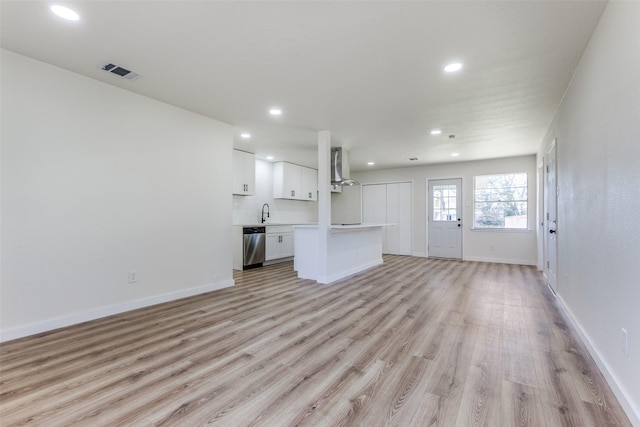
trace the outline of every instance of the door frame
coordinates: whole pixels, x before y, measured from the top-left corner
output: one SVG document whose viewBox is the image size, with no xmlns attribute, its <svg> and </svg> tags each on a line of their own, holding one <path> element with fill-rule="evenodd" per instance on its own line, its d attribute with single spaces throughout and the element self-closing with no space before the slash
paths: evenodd
<svg viewBox="0 0 640 427">
<path fill-rule="evenodd" d="M 543 215 L 543 251 L 544 255 L 543 262 L 543 274 L 547 281 L 547 284 L 554 294 L 557 292 L 557 279 L 558 261 L 557 257 L 558 223 L 557 210 L 558 194 L 557 169 L 557 138 L 554 138 L 544 154 L 543 163 L 544 180 Z M 549 155 L 553 152 L 554 161 L 554 180 L 555 188 L 549 188 Z M 552 227 L 550 216 L 550 208 L 555 210 L 554 214 L 555 222 Z M 554 271 L 549 270 L 552 264 L 554 267 Z M 553 229 L 554 239 L 550 237 Z M 553 250 L 549 249 L 554 245 Z"/>
<path fill-rule="evenodd" d="M 460 180 L 460 209 L 459 216 L 462 220 L 462 224 L 460 232 L 460 256 L 459 260 L 464 260 L 464 224 L 466 220 L 465 215 L 464 180 L 463 176 L 456 176 L 454 177 L 427 177 L 425 181 L 425 200 L 426 204 L 425 209 L 426 214 L 425 217 L 425 232 L 426 256 L 430 257 L 429 250 L 430 252 L 429 243 L 429 230 L 431 222 L 430 199 L 430 181 L 456 180 Z"/>
</svg>

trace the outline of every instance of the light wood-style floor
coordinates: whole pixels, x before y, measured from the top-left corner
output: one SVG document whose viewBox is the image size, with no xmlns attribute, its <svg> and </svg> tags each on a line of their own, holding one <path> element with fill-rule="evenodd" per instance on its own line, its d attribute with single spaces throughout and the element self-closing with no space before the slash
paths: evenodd
<svg viewBox="0 0 640 427">
<path fill-rule="evenodd" d="M 385 256 L 385 264 L 328 287 L 296 278 L 291 262 L 237 273 L 235 287 L 115 316 L 0 345 L 1 354 L 0 425 L 32 425 L 140 426 L 148 425 L 193 426 L 211 424 L 227 426 L 625 426 L 631 425 L 589 355 L 557 308 L 539 273 L 531 267 L 392 256 Z"/>
</svg>

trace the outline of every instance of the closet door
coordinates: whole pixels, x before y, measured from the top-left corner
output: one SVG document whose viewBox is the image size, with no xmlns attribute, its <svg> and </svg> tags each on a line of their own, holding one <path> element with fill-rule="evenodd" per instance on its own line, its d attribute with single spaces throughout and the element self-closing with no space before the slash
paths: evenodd
<svg viewBox="0 0 640 427">
<path fill-rule="evenodd" d="M 384 253 L 402 255 L 411 255 L 412 241 L 412 188 L 411 183 L 401 183 L 387 184 L 386 222 L 393 225 L 386 226 L 386 248 L 382 248 Z"/>
<path fill-rule="evenodd" d="M 387 199 L 386 184 L 376 184 L 374 185 L 364 185 L 362 188 L 362 223 L 386 223 L 386 211 Z M 386 253 L 386 234 L 383 230 L 382 237 L 382 241 L 383 253 Z"/>
<path fill-rule="evenodd" d="M 387 203 L 386 184 L 376 184 L 374 185 L 367 185 L 363 186 L 362 206 L 363 210 L 362 215 L 363 223 L 386 223 L 386 207 Z"/>
<path fill-rule="evenodd" d="M 386 227 L 383 231 L 383 254 L 411 255 L 412 251 L 412 186 L 410 182 L 401 183 L 365 185 L 362 188 L 362 217 L 363 223 L 380 223 L 395 224 Z"/>
<path fill-rule="evenodd" d="M 387 184 L 386 223 L 391 224 L 385 227 L 386 239 L 386 247 L 383 247 L 383 253 L 390 254 L 398 254 L 399 244 L 399 235 L 398 231 L 399 227 L 398 221 L 400 208 L 399 203 L 399 184 Z"/>
<path fill-rule="evenodd" d="M 398 214 L 398 255 L 412 255 L 412 243 L 413 231 L 412 227 L 413 211 L 412 183 L 407 182 L 398 184 L 399 185 L 398 194 L 399 192 L 398 200 L 399 211 Z"/>
</svg>

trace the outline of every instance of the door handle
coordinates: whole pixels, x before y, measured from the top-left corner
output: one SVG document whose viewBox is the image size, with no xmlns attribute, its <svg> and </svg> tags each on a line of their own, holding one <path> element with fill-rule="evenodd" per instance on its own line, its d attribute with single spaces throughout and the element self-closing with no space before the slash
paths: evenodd
<svg viewBox="0 0 640 427">
<path fill-rule="evenodd" d="M 458 227 L 462 227 L 461 226 L 460 222 L 459 224 L 457 224 Z"/>
<path fill-rule="evenodd" d="M 555 234 L 556 232 L 556 230 L 549 230 L 550 234 Z"/>
</svg>

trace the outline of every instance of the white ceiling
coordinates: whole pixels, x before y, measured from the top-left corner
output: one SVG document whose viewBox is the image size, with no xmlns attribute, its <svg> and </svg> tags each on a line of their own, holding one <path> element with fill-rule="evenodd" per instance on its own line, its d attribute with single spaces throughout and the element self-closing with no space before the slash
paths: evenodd
<svg viewBox="0 0 640 427">
<path fill-rule="evenodd" d="M 49 12 L 50 1 L 1 1 L 2 47 L 74 72 L 232 124 L 236 129 L 235 147 L 255 152 L 260 159 L 267 155 L 310 166 L 317 164 L 317 130 L 331 130 L 335 144 L 350 148 L 351 170 L 368 169 L 367 161 L 376 161 L 375 168 L 383 168 L 511 156 L 535 153 L 545 133 L 606 3 L 601 1 L 356 1 L 88 1 L 62 2 L 81 14 L 80 22 L 66 22 Z M 106 59 L 144 75 L 136 81 L 124 80 L 99 69 Z M 465 63 L 457 74 L 444 74 L 443 67 L 453 60 Z M 275 119 L 267 113 L 270 106 L 281 106 L 284 115 Z M 443 135 L 433 136 L 428 132 L 435 127 L 443 130 Z M 247 142 L 239 136 L 245 130 L 253 135 Z M 416 163 L 405 159 L 416 156 Z"/>
</svg>

